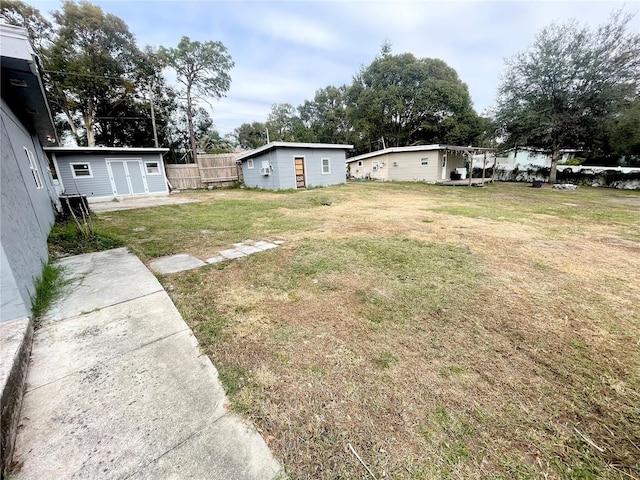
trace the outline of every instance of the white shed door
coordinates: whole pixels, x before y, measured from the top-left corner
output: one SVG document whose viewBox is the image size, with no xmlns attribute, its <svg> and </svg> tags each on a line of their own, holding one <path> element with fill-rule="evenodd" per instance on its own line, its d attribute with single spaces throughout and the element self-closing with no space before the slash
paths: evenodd
<svg viewBox="0 0 640 480">
<path fill-rule="evenodd" d="M 148 193 L 146 178 L 143 171 L 143 163 L 139 160 L 107 160 L 107 164 L 114 195 L 119 196 L 136 195 Z"/>
</svg>

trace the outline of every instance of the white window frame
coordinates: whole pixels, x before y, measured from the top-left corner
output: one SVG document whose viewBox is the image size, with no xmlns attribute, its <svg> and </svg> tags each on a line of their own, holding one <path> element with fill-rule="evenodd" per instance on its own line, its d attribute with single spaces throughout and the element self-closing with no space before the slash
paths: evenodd
<svg viewBox="0 0 640 480">
<path fill-rule="evenodd" d="M 326 157 L 322 158 L 321 159 L 321 172 L 323 175 L 327 174 L 331 174 L 331 169 L 330 158 Z M 325 162 L 326 160 L 327 171 L 325 171 Z"/>
<path fill-rule="evenodd" d="M 252 159 L 248 159 L 247 162 L 247 168 L 250 169 L 254 169 L 254 160 Z"/>
<path fill-rule="evenodd" d="M 158 176 L 162 174 L 161 169 L 160 162 L 158 161 L 145 161 L 144 163 L 145 167 L 145 171 L 146 175 L 151 176 Z M 149 164 L 153 164 L 155 163 L 158 170 L 157 172 L 150 172 L 149 169 Z"/>
<path fill-rule="evenodd" d="M 74 179 L 84 179 L 93 178 L 93 174 L 92 169 L 90 162 L 72 162 L 68 165 L 70 165 L 71 172 Z M 87 165 L 88 167 L 89 175 L 83 175 L 77 176 L 74 167 L 76 165 Z"/>
<path fill-rule="evenodd" d="M 420 159 L 420 165 L 423 166 L 428 166 L 429 164 L 429 159 L 428 157 L 424 157 Z"/>
<path fill-rule="evenodd" d="M 44 188 L 44 184 L 42 178 L 38 169 L 38 164 L 34 152 L 30 150 L 25 146 L 24 149 L 30 165 L 30 169 L 32 173 L 34 180 L 37 189 L 41 189 Z"/>
</svg>

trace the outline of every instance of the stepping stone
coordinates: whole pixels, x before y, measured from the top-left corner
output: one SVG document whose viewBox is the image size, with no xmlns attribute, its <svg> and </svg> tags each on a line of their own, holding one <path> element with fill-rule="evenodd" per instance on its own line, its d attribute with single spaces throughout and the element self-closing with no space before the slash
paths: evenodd
<svg viewBox="0 0 640 480">
<path fill-rule="evenodd" d="M 179 254 L 160 258 L 151 261 L 149 265 L 152 270 L 158 273 L 164 274 L 175 273 L 192 269 L 198 268 L 205 265 L 205 262 L 188 254 Z"/>
<path fill-rule="evenodd" d="M 246 256 L 246 254 L 236 249 L 228 249 L 220 252 L 220 255 L 227 259 L 233 259 L 240 258 Z"/>
<path fill-rule="evenodd" d="M 284 243 L 284 241 L 282 240 L 275 240 L 273 243 L 277 245 L 280 245 Z"/>
<path fill-rule="evenodd" d="M 216 256 L 218 257 L 213 257 L 206 260 L 206 263 L 211 264 L 213 264 L 221 262 L 226 260 L 226 258 L 222 256 Z"/>
<path fill-rule="evenodd" d="M 260 249 L 253 246 L 246 245 L 243 245 L 236 247 L 236 251 L 237 250 L 247 255 L 254 253 L 257 253 L 261 251 Z"/>
<path fill-rule="evenodd" d="M 272 243 L 264 241 L 258 241 L 253 245 L 254 247 L 263 251 L 274 248 L 278 248 L 276 247 L 279 246 Z"/>
</svg>

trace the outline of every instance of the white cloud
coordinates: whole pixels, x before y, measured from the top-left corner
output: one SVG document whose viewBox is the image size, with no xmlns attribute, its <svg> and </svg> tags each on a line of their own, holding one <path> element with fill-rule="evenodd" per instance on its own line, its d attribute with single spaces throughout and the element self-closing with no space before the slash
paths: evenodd
<svg viewBox="0 0 640 480">
<path fill-rule="evenodd" d="M 228 97 L 213 102 L 213 118 L 220 132 L 224 134 L 246 122 L 265 121 L 273 103 L 290 103 L 296 106 L 313 97 L 316 90 L 331 85 L 349 84 L 361 65 L 368 65 L 377 54 L 383 41 L 389 38 L 394 53 L 410 52 L 419 57 L 440 58 L 456 70 L 469 89 L 476 108 L 479 112 L 493 103 L 504 59 L 526 49 L 540 30 L 553 21 L 563 22 L 572 17 L 593 27 L 607 21 L 610 11 L 623 6 L 626 11 L 638 14 L 632 27 L 640 31 L 640 4 L 614 1 L 352 1 L 164 1 L 160 0 L 134 1 L 93 0 L 107 12 L 116 14 L 126 22 L 141 44 L 175 46 L 183 34 L 200 41 L 217 40 L 224 42 L 237 66 L 231 72 L 232 82 Z M 26 0 L 43 11 L 61 8 L 58 1 Z"/>
<path fill-rule="evenodd" d="M 305 15 L 284 11 L 282 4 L 276 3 L 266 8 L 262 8 L 248 16 L 243 16 L 240 21 L 245 27 L 254 33 L 258 33 L 272 39 L 289 43 L 301 47 L 306 47 L 326 51 L 331 51 L 341 47 L 342 43 L 339 35 L 333 30 L 327 27 L 327 22 L 316 21 L 317 16 Z"/>
</svg>

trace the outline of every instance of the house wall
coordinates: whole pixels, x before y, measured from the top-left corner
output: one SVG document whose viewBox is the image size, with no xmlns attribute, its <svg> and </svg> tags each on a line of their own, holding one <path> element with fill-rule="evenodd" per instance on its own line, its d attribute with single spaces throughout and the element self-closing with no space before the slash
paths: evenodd
<svg viewBox="0 0 640 480">
<path fill-rule="evenodd" d="M 424 150 L 426 151 L 393 152 L 350 162 L 350 175 L 356 178 L 369 178 L 377 180 L 406 181 L 420 181 L 432 183 L 442 181 L 442 165 L 443 155 L 447 154 L 445 180 L 449 180 L 451 171 L 457 168 L 465 167 L 465 161 L 463 156 L 445 152 L 441 150 Z M 422 165 L 422 159 L 427 159 L 427 165 Z M 378 168 L 373 170 L 374 163 L 378 163 Z"/>
<path fill-rule="evenodd" d="M 535 166 L 540 167 L 549 167 L 551 164 L 550 156 L 546 153 L 523 148 L 516 151 L 512 150 L 506 152 L 506 157 L 516 166 L 523 168 Z"/>
<path fill-rule="evenodd" d="M 280 189 L 279 169 L 277 163 L 277 157 L 274 151 L 272 150 L 263 154 L 253 157 L 253 168 L 248 167 L 249 163 L 247 159 L 242 160 L 242 169 L 244 180 L 244 184 L 250 187 L 257 188 L 276 190 Z M 263 165 L 267 166 L 271 165 L 273 168 L 270 175 L 268 176 L 261 175 L 260 171 Z"/>
<path fill-rule="evenodd" d="M 341 149 L 299 148 L 292 148 L 280 147 L 253 158 L 254 162 L 254 168 L 249 170 L 247 160 L 242 160 L 242 166 L 245 186 L 269 189 L 296 189 L 295 166 L 294 158 L 303 156 L 305 160 L 305 174 L 307 187 L 325 186 L 346 183 L 345 166 L 345 151 Z M 259 173 L 263 163 L 272 166 L 272 173 L 268 176 L 264 176 Z M 330 173 L 322 174 L 322 158 L 329 158 Z"/>
<path fill-rule="evenodd" d="M 0 118 L 1 122 L 0 177 L 0 232 L 1 254 L 0 289 L 2 293 L 0 316 L 0 323 L 31 314 L 31 298 L 35 293 L 35 281 L 40 277 L 43 266 L 48 260 L 47 238 L 55 218 L 55 191 L 42 148 L 36 138 L 28 132 L 2 99 Z M 24 147 L 34 152 L 43 188 L 37 188 Z"/>
<path fill-rule="evenodd" d="M 151 155 L 141 155 L 143 163 L 147 161 L 157 161 L 161 170 L 158 175 L 148 174 L 146 171 L 146 164 L 145 167 L 144 172 L 146 176 L 148 188 L 150 194 L 168 192 L 168 187 L 166 179 L 166 173 L 163 160 L 161 154 L 155 154 Z"/>
<path fill-rule="evenodd" d="M 143 174 L 146 178 L 149 194 L 158 193 L 168 193 L 164 164 L 161 155 L 156 153 L 142 154 L 133 151 L 131 155 L 113 154 L 77 153 L 57 152 L 52 154 L 65 194 L 76 194 L 85 195 L 89 199 L 97 200 L 114 198 L 115 194 L 110 178 L 107 166 L 106 159 L 113 160 L 143 160 Z M 89 163 L 91 167 L 92 178 L 73 178 L 72 163 Z M 159 162 L 160 168 L 160 175 L 146 175 L 145 161 Z"/>
<path fill-rule="evenodd" d="M 435 149 L 434 151 L 408 152 L 392 153 L 389 157 L 389 161 L 386 166 L 389 170 L 389 179 L 400 181 L 414 181 L 435 182 L 441 179 L 438 175 L 440 170 L 439 165 L 439 152 Z M 427 159 L 427 165 L 421 165 L 421 159 Z M 397 162 L 398 166 L 394 166 L 394 162 Z"/>
<path fill-rule="evenodd" d="M 350 165 L 349 174 L 355 178 L 361 178 L 359 179 L 368 178 L 378 180 L 389 180 L 389 154 L 383 154 L 371 158 L 367 158 L 360 161 L 351 162 Z M 374 170 L 374 163 L 377 163 L 378 168 Z"/>
</svg>

